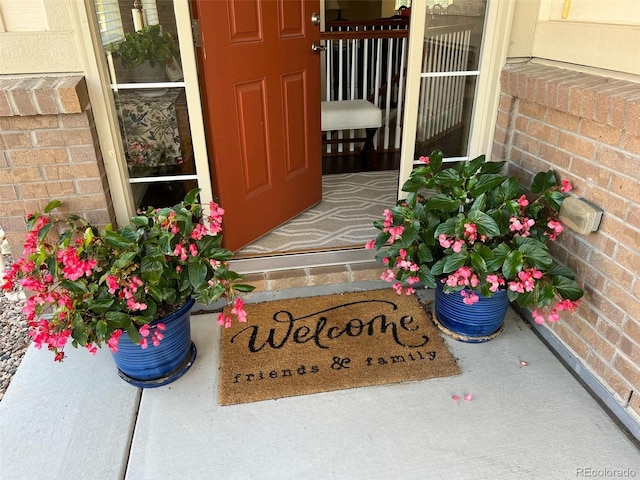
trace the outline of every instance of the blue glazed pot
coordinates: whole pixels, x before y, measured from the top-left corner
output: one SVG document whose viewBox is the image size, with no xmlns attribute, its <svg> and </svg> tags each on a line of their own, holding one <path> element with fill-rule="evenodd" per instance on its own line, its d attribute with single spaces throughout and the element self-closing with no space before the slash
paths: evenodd
<svg viewBox="0 0 640 480">
<path fill-rule="evenodd" d="M 162 323 L 167 327 L 163 332 L 164 337 L 157 347 L 150 344 L 146 349 L 142 349 L 139 344 L 132 342 L 126 332 L 119 338 L 118 351 L 112 354 L 121 378 L 134 386 L 145 388 L 150 388 L 165 385 L 178 379 L 189 369 L 196 357 L 196 349 L 191 340 L 190 329 L 190 311 L 195 302 L 190 298 L 179 310 L 164 318 L 156 320 L 150 324 L 151 331 L 157 323 Z"/>
<path fill-rule="evenodd" d="M 442 285 L 439 281 L 435 293 L 435 312 L 439 326 L 443 332 L 458 340 L 473 343 L 488 341 L 502 331 L 505 315 L 510 304 L 506 290 L 499 290 L 490 297 L 486 297 L 478 293 L 479 301 L 471 305 L 464 304 L 462 295 L 458 292 L 446 294 L 443 290 Z"/>
</svg>

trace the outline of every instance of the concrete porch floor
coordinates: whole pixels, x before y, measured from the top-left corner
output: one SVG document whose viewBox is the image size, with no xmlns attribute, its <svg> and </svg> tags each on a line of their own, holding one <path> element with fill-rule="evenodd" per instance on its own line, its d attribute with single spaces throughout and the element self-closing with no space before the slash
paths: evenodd
<svg viewBox="0 0 640 480">
<path fill-rule="evenodd" d="M 488 344 L 467 344 L 445 339 L 463 371 L 460 376 L 331 392 L 224 407 L 218 405 L 219 330 L 211 313 L 192 316 L 192 337 L 198 348 L 197 361 L 184 377 L 165 387 L 141 391 L 121 381 L 107 349 L 101 349 L 96 357 L 69 347 L 64 364 L 54 364 L 50 353 L 30 347 L 0 406 L 0 477 L 4 479 L 238 479 L 509 479 L 640 478 L 640 456 L 638 448 L 541 341 L 528 324 L 510 310 L 504 332 Z M 316 286 L 253 294 L 253 300 L 300 297 L 333 292 Z M 330 285 L 332 291 L 358 290 L 357 284 Z M 452 401 L 452 395 L 473 394 L 473 401 Z"/>
</svg>

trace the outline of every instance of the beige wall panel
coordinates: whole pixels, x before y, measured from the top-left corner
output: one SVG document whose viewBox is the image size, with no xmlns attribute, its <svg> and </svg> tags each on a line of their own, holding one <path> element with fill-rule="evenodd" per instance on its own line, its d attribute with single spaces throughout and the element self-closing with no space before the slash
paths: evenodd
<svg viewBox="0 0 640 480">
<path fill-rule="evenodd" d="M 513 58 L 530 57 L 532 53 L 537 18 L 540 0 L 515 1 L 512 25 L 512 34 L 509 42 L 509 46 L 507 56 Z"/>
<path fill-rule="evenodd" d="M 536 27 L 532 55 L 534 57 L 626 73 L 640 76 L 640 55 L 630 55 L 630 51 L 640 44 L 640 29 L 634 27 L 613 25 L 580 24 L 565 22 L 538 22 Z"/>
<path fill-rule="evenodd" d="M 71 16 L 69 1 L 67 0 L 46 0 L 44 4 L 48 27 L 48 31 L 67 31 L 73 29 L 73 24 Z M 71 0 L 75 2 L 79 0 Z"/>
<path fill-rule="evenodd" d="M 566 20 L 576 22 L 610 24 L 635 25 L 640 25 L 640 2 L 637 0 L 571 0 L 570 4 L 566 10 Z M 542 0 L 543 7 L 540 12 L 541 15 L 540 20 L 562 20 L 563 8 L 565 5 L 565 0 Z"/>
<path fill-rule="evenodd" d="M 0 14 L 3 19 L 4 27 L 6 31 L 44 31 L 48 29 L 48 25 L 43 0 L 0 0 Z M 53 3 L 59 3 L 59 0 L 54 0 Z"/>
<path fill-rule="evenodd" d="M 84 71 L 77 49 L 75 36 L 73 32 L 59 33 L 0 33 L 0 39 L 2 46 L 2 55 L 0 55 L 0 74 L 19 74 L 77 72 Z"/>
</svg>

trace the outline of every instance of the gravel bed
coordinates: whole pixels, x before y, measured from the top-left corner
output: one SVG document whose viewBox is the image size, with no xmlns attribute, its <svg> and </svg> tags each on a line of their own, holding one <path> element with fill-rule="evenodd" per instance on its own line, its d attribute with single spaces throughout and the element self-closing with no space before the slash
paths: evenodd
<svg viewBox="0 0 640 480">
<path fill-rule="evenodd" d="M 24 304 L 25 297 L 23 292 L 0 292 L 0 400 L 2 399 L 19 365 L 30 342 L 30 339 L 27 334 L 28 328 L 25 318 L 22 312 L 22 308 Z M 5 260 L 7 267 L 11 265 L 11 257 L 5 254 Z"/>
</svg>

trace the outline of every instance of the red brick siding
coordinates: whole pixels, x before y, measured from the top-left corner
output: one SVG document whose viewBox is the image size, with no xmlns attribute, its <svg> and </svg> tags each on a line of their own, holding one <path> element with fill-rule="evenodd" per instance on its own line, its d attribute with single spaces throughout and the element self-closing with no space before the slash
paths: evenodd
<svg viewBox="0 0 640 480">
<path fill-rule="evenodd" d="M 41 209 L 52 199 L 59 199 L 64 203 L 58 210 L 76 213 L 99 225 L 104 225 L 113 221 L 115 217 L 102 157 L 99 149 L 93 116 L 84 79 L 78 75 L 40 78 L 12 78 L 0 77 L 0 224 L 7 236 L 14 255 L 20 255 L 26 227 L 25 217 L 30 212 Z"/>
<path fill-rule="evenodd" d="M 537 171 L 552 168 L 563 178 L 569 179 L 574 187 L 573 194 L 590 200 L 605 211 L 599 231 L 584 236 L 567 230 L 551 250 L 558 259 L 575 269 L 586 291 L 581 307 L 575 314 L 564 317 L 560 323 L 549 327 L 610 390 L 620 403 L 640 416 L 640 369 L 640 280 L 638 274 L 640 266 L 640 84 L 540 65 L 510 65 L 504 68 L 501 77 L 501 97 L 492 157 L 496 160 L 509 160 L 510 171 L 527 183 Z"/>
</svg>

